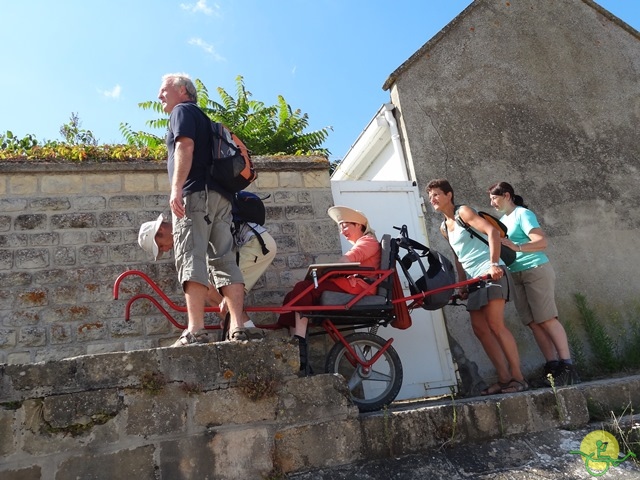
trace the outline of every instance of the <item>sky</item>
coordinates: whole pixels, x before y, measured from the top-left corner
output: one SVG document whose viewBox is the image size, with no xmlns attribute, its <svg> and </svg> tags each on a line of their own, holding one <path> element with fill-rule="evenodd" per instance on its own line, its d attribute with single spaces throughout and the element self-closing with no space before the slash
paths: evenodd
<svg viewBox="0 0 640 480">
<path fill-rule="evenodd" d="M 342 159 L 383 103 L 390 102 L 389 92 L 381 89 L 387 77 L 470 4 L 471 0 L 77 0 L 0 0 L 1 36 L 3 73 L 0 77 L 0 88 L 3 93 L 0 133 L 10 131 L 20 138 L 32 133 L 39 140 L 61 140 L 60 127 L 69 122 L 72 112 L 78 115 L 83 129 L 91 130 L 100 143 L 125 143 L 119 124 L 128 123 L 132 129 L 164 134 L 146 125 L 146 121 L 159 118 L 157 114 L 139 108 L 138 103 L 156 99 L 163 74 L 183 72 L 204 83 L 211 99 L 218 100 L 218 86 L 236 98 L 236 77 L 241 75 L 252 99 L 274 106 L 281 94 L 291 107 L 309 115 L 309 132 L 331 126 L 332 130 L 323 146 L 331 152 L 331 161 Z M 596 0 L 603 7 L 640 31 L 640 0 Z"/>
</svg>

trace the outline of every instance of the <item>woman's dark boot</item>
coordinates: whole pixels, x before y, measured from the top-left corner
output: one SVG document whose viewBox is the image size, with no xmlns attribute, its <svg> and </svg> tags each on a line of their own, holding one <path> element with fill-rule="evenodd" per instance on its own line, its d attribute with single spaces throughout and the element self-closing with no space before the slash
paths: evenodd
<svg viewBox="0 0 640 480">
<path fill-rule="evenodd" d="M 309 363 L 309 349 L 307 339 L 297 335 L 292 336 L 292 343 L 294 343 L 296 339 L 298 344 L 299 349 L 300 365 L 300 374 L 303 376 L 308 376 L 314 374 Z"/>
</svg>

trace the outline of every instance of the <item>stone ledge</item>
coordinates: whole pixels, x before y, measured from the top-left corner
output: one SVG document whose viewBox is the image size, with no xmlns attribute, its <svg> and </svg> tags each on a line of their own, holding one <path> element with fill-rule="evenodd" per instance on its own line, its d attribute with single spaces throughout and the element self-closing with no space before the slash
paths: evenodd
<svg viewBox="0 0 640 480">
<path fill-rule="evenodd" d="M 274 471 L 290 474 L 413 454 L 433 455 L 446 447 L 459 447 L 546 433 L 584 428 L 594 418 L 612 411 L 618 416 L 640 402 L 640 376 L 593 382 L 554 390 L 543 389 L 507 395 L 396 404 L 380 412 L 360 414 L 348 398 L 345 382 L 339 375 L 321 375 L 305 378 L 297 378 L 297 350 L 281 337 L 269 337 L 259 342 L 210 344 L 86 356 L 32 365 L 1 365 L 0 434 L 0 449 L 5 459 L 0 476 L 20 475 L 24 471 L 38 472 L 55 463 L 58 473 L 72 470 L 76 476 L 88 475 L 96 460 L 105 459 L 104 470 L 116 473 L 118 461 L 135 465 L 142 477 L 160 469 L 165 475 L 189 464 L 199 472 L 202 467 L 219 478 L 261 478 Z M 251 401 L 252 384 L 242 386 L 242 380 L 255 372 L 278 379 L 270 394 Z M 147 373 L 162 373 L 162 382 L 155 386 Z M 240 465 L 234 459 L 248 459 Z"/>
<path fill-rule="evenodd" d="M 167 166 L 166 161 L 142 160 L 119 161 L 105 162 L 92 161 L 76 162 L 71 161 L 61 162 L 56 162 L 37 160 L 22 160 L 8 161 L 0 161 L 0 173 L 36 173 L 45 172 L 49 174 L 73 172 L 78 173 L 114 171 L 118 172 L 137 171 L 161 171 L 166 174 Z M 329 161 L 326 157 L 319 155 L 300 156 L 286 155 L 279 156 L 254 156 L 252 159 L 257 170 L 282 171 L 329 170 Z"/>
<path fill-rule="evenodd" d="M 243 343 L 213 343 L 177 348 L 163 348 L 125 352 L 115 352 L 69 358 L 61 360 L 32 364 L 0 365 L 0 403 L 19 402 L 25 399 L 113 388 L 147 388 L 155 374 L 157 381 L 169 384 L 174 382 L 196 384 L 204 391 L 226 388 L 238 382 L 242 375 L 250 375 L 256 372 L 276 378 L 288 378 L 293 377 L 299 361 L 297 349 L 289 344 L 281 337 L 274 336 L 263 340 Z M 211 367 L 203 370 L 200 365 L 207 365 Z"/>
</svg>

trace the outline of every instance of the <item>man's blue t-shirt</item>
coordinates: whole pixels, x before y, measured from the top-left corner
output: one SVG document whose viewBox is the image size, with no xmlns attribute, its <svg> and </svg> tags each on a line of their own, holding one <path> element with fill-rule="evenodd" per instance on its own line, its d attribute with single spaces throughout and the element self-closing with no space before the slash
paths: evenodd
<svg viewBox="0 0 640 480">
<path fill-rule="evenodd" d="M 517 245 L 531 241 L 528 235 L 534 228 L 540 228 L 537 218 L 533 212 L 523 207 L 517 206 L 509 215 L 505 215 L 500 218 L 501 222 L 504 223 L 508 230 L 507 233 L 510 240 Z M 510 272 L 518 272 L 539 266 L 549 261 L 547 256 L 542 252 L 516 252 L 516 259 L 509 267 Z"/>
<path fill-rule="evenodd" d="M 193 159 L 190 171 L 183 187 L 183 196 L 196 192 L 204 190 L 207 178 L 207 173 L 211 160 L 210 122 L 201 110 L 192 102 L 184 102 L 175 106 L 170 115 L 166 141 L 168 156 L 167 165 L 170 183 L 172 181 L 175 164 L 174 158 L 176 138 L 181 137 L 188 137 L 194 141 Z M 214 187 L 209 183 L 209 188 Z"/>
</svg>

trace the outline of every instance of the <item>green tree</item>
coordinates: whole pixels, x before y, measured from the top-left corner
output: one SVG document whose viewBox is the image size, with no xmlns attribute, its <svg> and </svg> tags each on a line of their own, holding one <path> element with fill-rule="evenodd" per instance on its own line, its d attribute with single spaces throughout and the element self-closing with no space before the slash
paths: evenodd
<svg viewBox="0 0 640 480">
<path fill-rule="evenodd" d="M 251 99 L 252 94 L 245 88 L 243 76 L 237 76 L 236 81 L 236 99 L 222 88 L 218 86 L 217 91 L 220 97 L 220 103 L 212 100 L 206 87 L 199 79 L 195 80 L 198 97 L 197 104 L 212 120 L 223 123 L 243 140 L 252 153 L 257 155 L 276 154 L 287 154 L 296 155 L 314 153 L 329 155 L 329 151 L 322 146 L 332 128 L 328 127 L 312 132 L 304 132 L 309 123 L 308 115 L 299 109 L 294 110 L 280 94 L 277 105 L 267 106 L 262 102 Z M 120 130 L 128 143 L 133 145 L 155 147 L 164 141 L 161 137 L 147 132 L 133 132 L 127 123 L 121 123 Z M 140 108 L 162 114 L 163 118 L 147 121 L 147 125 L 156 129 L 166 129 L 168 125 L 168 116 L 164 113 L 160 102 L 156 100 L 139 103 Z"/>
</svg>

